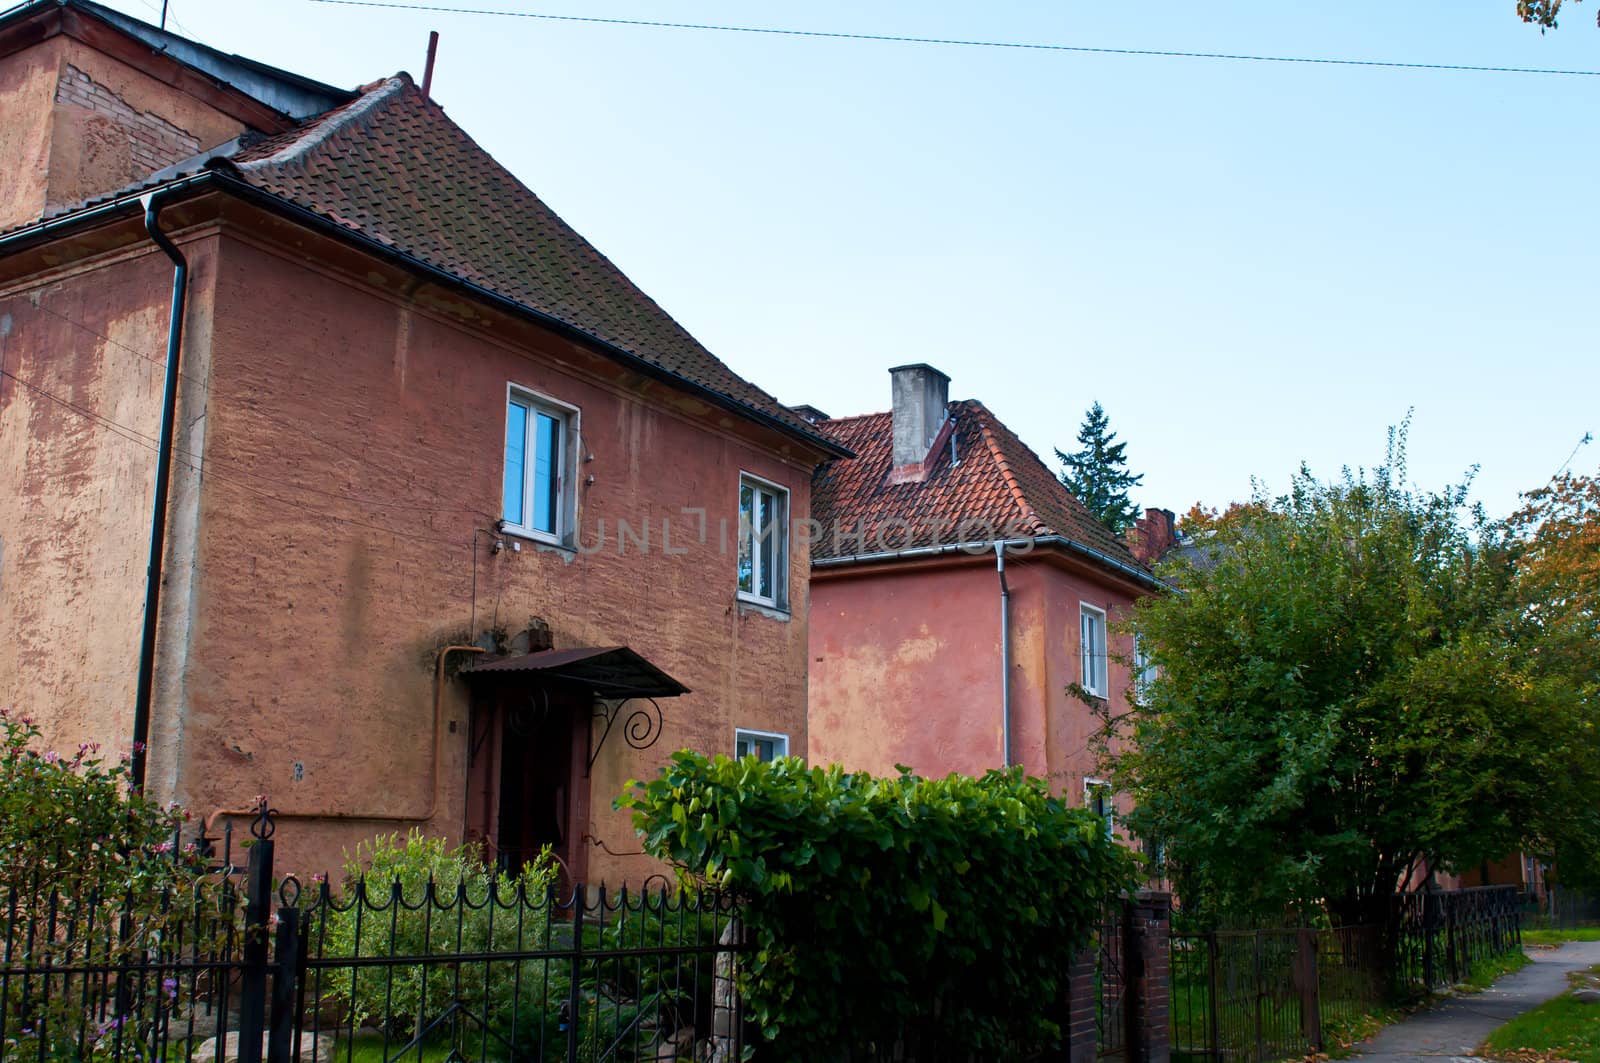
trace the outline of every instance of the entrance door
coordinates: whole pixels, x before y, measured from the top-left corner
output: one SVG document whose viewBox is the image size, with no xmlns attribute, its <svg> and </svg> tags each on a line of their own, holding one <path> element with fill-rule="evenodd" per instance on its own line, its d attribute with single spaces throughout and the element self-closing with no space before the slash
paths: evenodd
<svg viewBox="0 0 1600 1063">
<path fill-rule="evenodd" d="M 483 842 L 488 858 L 503 870 L 514 872 L 548 846 L 560 861 L 569 884 L 584 874 L 584 848 L 581 839 L 587 824 L 588 788 L 583 754 L 586 718 L 579 709 L 590 700 L 571 691 L 518 685 L 484 693 L 475 704 L 469 791 L 469 838 Z"/>
</svg>

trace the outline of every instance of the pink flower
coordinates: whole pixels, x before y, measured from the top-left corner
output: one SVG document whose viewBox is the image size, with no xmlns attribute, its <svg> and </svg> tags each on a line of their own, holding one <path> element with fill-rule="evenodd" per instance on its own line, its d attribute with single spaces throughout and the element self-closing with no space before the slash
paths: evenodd
<svg viewBox="0 0 1600 1063">
<path fill-rule="evenodd" d="M 52 750 L 46 752 L 43 757 L 45 762 L 51 764 L 56 764 L 59 760 L 59 755 L 56 751 Z"/>
</svg>

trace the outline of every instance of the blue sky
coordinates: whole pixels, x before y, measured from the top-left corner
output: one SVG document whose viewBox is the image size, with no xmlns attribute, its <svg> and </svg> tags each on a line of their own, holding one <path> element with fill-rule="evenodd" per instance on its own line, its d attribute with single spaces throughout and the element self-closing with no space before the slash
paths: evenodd
<svg viewBox="0 0 1600 1063">
<path fill-rule="evenodd" d="M 1585 431 L 1600 431 L 1600 304 L 1594 293 L 1600 222 L 1593 180 L 1600 171 L 1600 77 L 1545 77 L 1108 56 L 767 37 L 345 7 L 302 0 L 172 0 L 174 27 L 213 45 L 347 87 L 407 69 L 420 79 L 428 29 L 443 34 L 433 95 L 465 128 L 730 365 L 788 403 L 809 402 L 837 416 L 887 408 L 889 366 L 925 360 L 952 376 L 952 397 L 979 397 L 1042 455 L 1070 447 L 1085 407 L 1100 399 L 1145 481 L 1135 500 L 1178 510 L 1247 497 L 1253 476 L 1279 488 L 1302 459 L 1323 475 L 1382 458 L 1385 429 L 1414 409 L 1410 474 L 1423 487 L 1443 486 L 1480 464 L 1476 495 L 1497 515 L 1559 468 Z M 1516 20 L 1513 0 L 1147 3 L 1054 2 L 742 4 L 709 0 L 480 0 L 463 6 L 663 20 L 1124 47 L 1600 70 L 1594 2 L 1572 6 L 1560 31 L 1544 36 Z M 160 0 L 112 0 L 113 6 L 150 19 Z M 1580 451 L 1575 468 L 1600 465 L 1597 443 Z"/>
</svg>

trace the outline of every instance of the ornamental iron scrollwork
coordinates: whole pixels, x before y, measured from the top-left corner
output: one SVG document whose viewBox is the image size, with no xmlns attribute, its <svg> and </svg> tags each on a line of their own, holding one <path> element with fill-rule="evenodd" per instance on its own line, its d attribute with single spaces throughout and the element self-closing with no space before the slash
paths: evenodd
<svg viewBox="0 0 1600 1063">
<path fill-rule="evenodd" d="M 586 772 L 590 772 L 614 725 L 631 702 L 647 702 L 649 707 L 641 705 L 627 712 L 622 734 L 628 746 L 636 750 L 644 750 L 654 745 L 664 729 L 664 715 L 659 703 L 652 697 L 630 697 L 613 703 L 599 702 L 593 714 L 590 725 L 591 745 Z M 598 721 L 604 721 L 597 740 L 593 736 Z"/>
<path fill-rule="evenodd" d="M 274 817 L 278 814 L 276 809 L 270 808 L 267 797 L 263 795 L 257 798 L 255 807 L 256 815 L 250 826 L 250 833 L 256 839 L 262 841 L 270 839 L 275 832 Z"/>
</svg>

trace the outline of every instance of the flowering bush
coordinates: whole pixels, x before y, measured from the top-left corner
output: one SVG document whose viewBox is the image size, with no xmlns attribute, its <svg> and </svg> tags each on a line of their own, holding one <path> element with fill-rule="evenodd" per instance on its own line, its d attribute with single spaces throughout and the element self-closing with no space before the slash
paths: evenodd
<svg viewBox="0 0 1600 1063">
<path fill-rule="evenodd" d="M 0 1004 L 0 1058 L 76 1059 L 151 1043 L 164 1017 L 181 1004 L 179 978 L 156 979 L 149 970 L 125 975 L 96 973 L 124 964 L 176 958 L 177 951 L 204 949 L 232 924 L 227 893 L 205 878 L 203 860 L 189 847 L 175 852 L 183 812 L 151 802 L 133 789 L 129 762 L 104 758 L 94 744 L 81 745 L 71 756 L 37 749 L 41 730 L 29 719 L 0 708 L 0 888 L 8 968 L 51 971 L 7 978 Z"/>
</svg>

